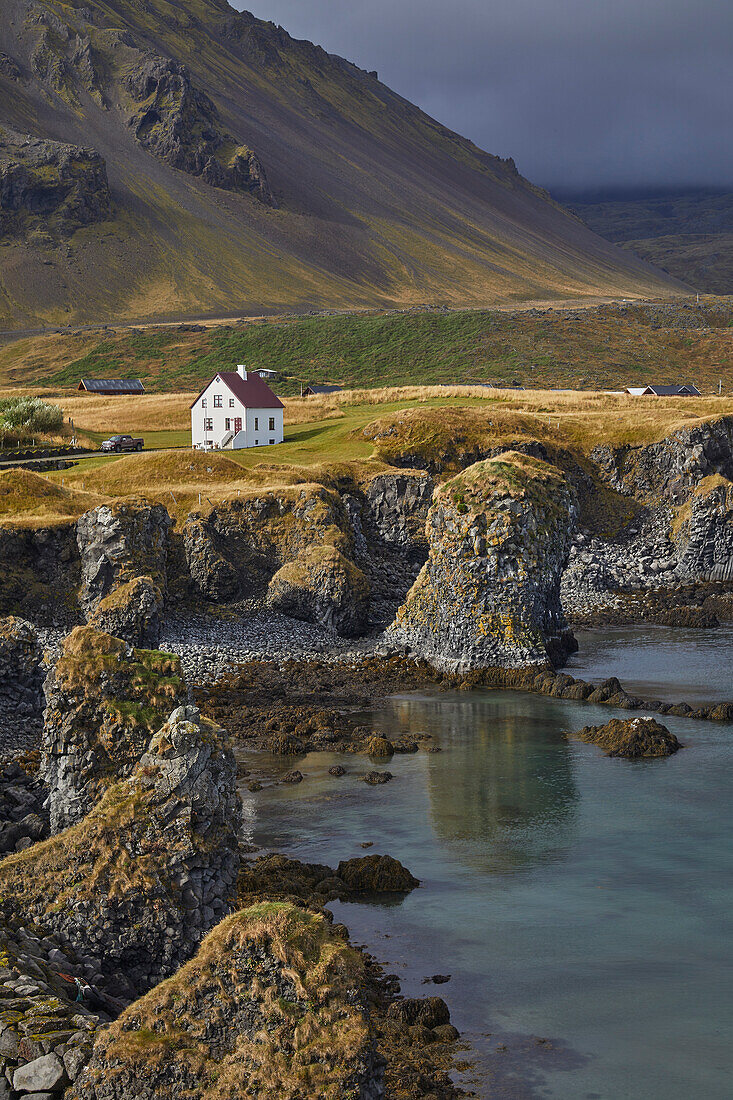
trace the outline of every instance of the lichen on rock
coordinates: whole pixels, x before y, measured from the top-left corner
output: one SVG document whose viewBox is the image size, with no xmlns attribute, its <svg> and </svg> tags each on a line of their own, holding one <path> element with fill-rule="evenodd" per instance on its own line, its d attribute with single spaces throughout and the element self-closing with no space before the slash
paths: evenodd
<svg viewBox="0 0 733 1100">
<path fill-rule="evenodd" d="M 542 460 L 511 451 L 473 465 L 436 489 L 427 521 L 429 557 L 387 633 L 388 641 L 408 648 L 441 669 L 460 672 L 489 667 L 522 667 L 535 664 L 561 663 L 574 646 L 559 600 L 559 586 L 577 510 L 573 490 L 560 470 Z"/>
</svg>

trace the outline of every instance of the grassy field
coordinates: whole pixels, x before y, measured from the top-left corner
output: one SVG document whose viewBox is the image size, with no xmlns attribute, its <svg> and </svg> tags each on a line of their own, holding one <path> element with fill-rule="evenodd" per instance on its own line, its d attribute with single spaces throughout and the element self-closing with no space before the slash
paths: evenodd
<svg viewBox="0 0 733 1100">
<path fill-rule="evenodd" d="M 629 444 L 656 441 L 680 427 L 733 414 L 732 398 L 670 399 L 638 398 L 600 393 L 578 394 L 547 391 L 493 392 L 471 388 L 405 387 L 396 389 L 345 392 L 309 402 L 298 399 L 286 402 L 286 417 L 296 420 L 287 424 L 282 446 L 201 454 L 184 447 L 123 456 L 98 456 L 79 463 L 75 467 L 43 476 L 16 469 L 0 472 L 0 524 L 36 525 L 67 521 L 103 500 L 136 496 L 161 501 L 180 522 L 192 509 L 208 510 L 219 501 L 262 490 L 312 482 L 335 486 L 345 477 L 362 484 L 391 466 L 416 464 L 449 472 L 475 461 L 475 455 L 498 447 L 509 448 L 522 441 L 539 440 L 554 455 L 570 452 L 582 460 L 598 443 Z M 138 427 L 151 424 L 155 396 L 127 399 L 118 406 L 132 423 L 110 424 L 110 412 L 102 398 L 84 399 L 90 428 L 104 419 L 109 432 L 118 426 L 145 431 L 146 440 L 168 435 L 186 444 L 185 431 L 158 433 Z M 190 393 L 167 396 L 167 411 L 174 423 L 188 411 Z"/>
<path fill-rule="evenodd" d="M 0 348 L 0 386 L 74 387 L 81 377 L 142 377 L 148 388 L 166 392 L 195 391 L 218 370 L 231 369 L 238 363 L 278 370 L 277 393 L 290 397 L 300 393 L 301 382 L 335 382 L 349 388 L 442 383 L 517 382 L 534 389 L 568 386 L 587 390 L 616 389 L 634 383 L 690 381 L 713 393 L 721 379 L 725 393 L 733 389 L 733 299 L 709 299 L 672 302 L 613 304 L 588 309 L 511 312 L 476 310 L 453 312 L 415 311 L 286 318 L 193 330 L 196 326 L 97 333 L 57 334 L 14 341 Z"/>
</svg>

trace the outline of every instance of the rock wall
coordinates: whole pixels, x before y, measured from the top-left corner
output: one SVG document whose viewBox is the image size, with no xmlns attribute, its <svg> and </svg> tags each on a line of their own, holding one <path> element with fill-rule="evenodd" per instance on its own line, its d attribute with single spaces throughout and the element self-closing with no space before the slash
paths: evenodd
<svg viewBox="0 0 733 1100">
<path fill-rule="evenodd" d="M 79 566 L 75 524 L 71 522 L 44 528 L 0 528 L 0 614 L 15 614 L 31 620 L 38 625 L 69 629 L 79 621 L 78 591 L 79 581 Z"/>
<path fill-rule="evenodd" d="M 172 708 L 184 701 L 187 694 L 178 659 L 170 654 L 132 650 L 125 642 L 90 627 L 77 627 L 64 641 L 61 654 L 44 685 L 46 704 L 43 730 L 41 775 L 50 788 L 48 804 L 54 833 L 82 819 L 101 798 L 109 786 L 132 771 L 146 749 L 151 736 Z"/>
<path fill-rule="evenodd" d="M 733 582 L 733 482 L 716 475 L 702 479 L 686 506 L 680 510 L 672 529 L 672 537 L 677 560 L 676 571 L 683 583 L 694 581 L 718 581 Z"/>
<path fill-rule="evenodd" d="M 31 624 L 22 619 L 13 616 L 0 620 L 0 710 L 12 715 L 16 724 L 37 723 L 42 711 L 44 670 L 43 663 L 43 650 L 36 631 Z"/>
<path fill-rule="evenodd" d="M 91 961 L 104 975 L 119 975 L 119 982 L 143 991 L 171 974 L 193 954 L 202 936 L 227 913 L 236 890 L 240 806 L 236 790 L 236 764 L 222 731 L 191 707 L 178 707 L 152 739 L 131 776 L 112 785 L 83 821 L 39 844 L 0 862 L 0 896 L 10 899 L 24 919 L 43 923 Z"/>
<path fill-rule="evenodd" d="M 164 505 L 141 502 L 100 506 L 80 516 L 76 528 L 78 549 L 81 560 L 81 583 L 80 601 L 88 620 L 103 629 L 112 626 L 130 643 L 156 645 L 159 636 L 161 611 L 167 590 L 167 557 L 172 521 Z"/>
<path fill-rule="evenodd" d="M 497 458 L 475 464 L 437 488 L 427 522 L 429 558 L 387 633 L 388 640 L 428 660 L 434 666 L 453 671 L 493 667 L 516 667 L 562 661 L 573 644 L 559 601 L 559 585 L 576 516 L 576 505 L 571 487 L 559 470 L 543 461 L 508 451 Z"/>
<path fill-rule="evenodd" d="M 77 1079 L 67 1100 L 164 1100 L 247 1097 L 298 1100 L 308 1097 L 380 1100 L 384 1095 L 384 1060 L 377 1054 L 362 991 L 365 985 L 364 961 L 323 917 L 284 902 L 264 902 L 239 912 L 220 924 L 204 941 L 196 957 L 163 987 L 152 991 L 133 1005 L 96 1040 L 91 1061 Z"/>
</svg>

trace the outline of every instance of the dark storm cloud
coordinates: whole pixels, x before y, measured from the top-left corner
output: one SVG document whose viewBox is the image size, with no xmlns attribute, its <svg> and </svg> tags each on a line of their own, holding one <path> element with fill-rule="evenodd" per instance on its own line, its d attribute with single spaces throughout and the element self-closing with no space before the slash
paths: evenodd
<svg viewBox="0 0 733 1100">
<path fill-rule="evenodd" d="M 494 154 L 514 157 L 522 174 L 550 187 L 733 185 L 733 160 L 730 117 L 733 104 L 733 0 L 539 0 L 504 0 L 490 4 L 475 0 L 356 0 L 257 0 L 253 13 L 282 25 L 295 37 L 310 39 L 368 69 L 378 69 L 380 79 L 443 122 Z"/>
</svg>

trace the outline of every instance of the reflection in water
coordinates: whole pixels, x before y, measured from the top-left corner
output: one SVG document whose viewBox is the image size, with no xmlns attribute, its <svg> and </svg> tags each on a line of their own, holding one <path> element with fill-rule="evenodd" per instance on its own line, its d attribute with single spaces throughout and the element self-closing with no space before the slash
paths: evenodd
<svg viewBox="0 0 733 1100">
<path fill-rule="evenodd" d="M 454 769 L 445 757 L 429 754 L 427 782 L 433 826 L 437 836 L 448 844 L 455 858 L 483 871 L 503 871 L 555 861 L 572 841 L 578 791 L 574 783 L 570 747 L 562 732 L 567 725 L 567 713 L 548 700 L 514 695 L 514 710 L 506 706 L 505 692 L 436 698 L 394 700 L 380 722 L 392 737 L 422 729 L 430 733 L 443 750 L 461 749 Z"/>
</svg>

